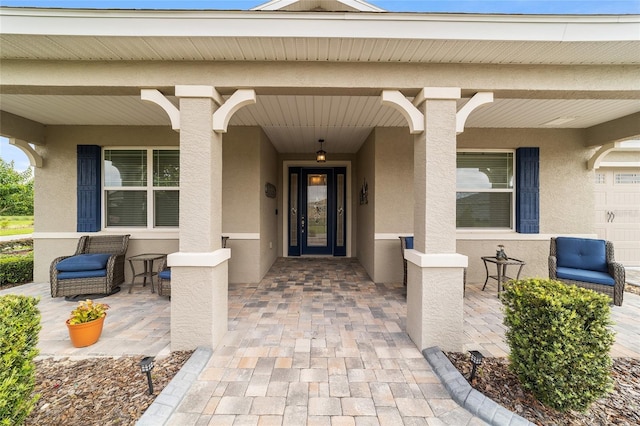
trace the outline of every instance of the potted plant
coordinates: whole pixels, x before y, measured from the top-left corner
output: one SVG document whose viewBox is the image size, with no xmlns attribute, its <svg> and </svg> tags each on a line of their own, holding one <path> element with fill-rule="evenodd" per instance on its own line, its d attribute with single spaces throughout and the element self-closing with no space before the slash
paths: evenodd
<svg viewBox="0 0 640 426">
<path fill-rule="evenodd" d="M 102 331 L 104 320 L 107 314 L 105 310 L 109 309 L 109 305 L 101 303 L 95 303 L 88 298 L 86 301 L 80 301 L 75 309 L 72 310 L 70 318 L 66 320 L 70 338 L 74 347 L 85 347 L 94 344 L 99 338 Z"/>
</svg>

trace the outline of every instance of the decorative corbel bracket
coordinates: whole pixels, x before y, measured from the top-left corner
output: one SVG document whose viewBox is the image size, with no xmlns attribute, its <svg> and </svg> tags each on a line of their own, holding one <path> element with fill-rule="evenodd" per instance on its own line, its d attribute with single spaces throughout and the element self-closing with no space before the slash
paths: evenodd
<svg viewBox="0 0 640 426">
<path fill-rule="evenodd" d="M 39 168 L 43 166 L 43 159 L 29 144 L 29 143 L 23 140 L 14 138 L 10 138 L 8 143 L 17 147 L 23 151 L 28 158 L 31 166 Z"/>
<path fill-rule="evenodd" d="M 398 90 L 382 90 L 381 103 L 386 106 L 392 107 L 401 113 L 407 121 L 411 134 L 417 134 L 425 131 L 425 124 L 424 115 Z"/>
<path fill-rule="evenodd" d="M 213 114 L 213 130 L 217 133 L 226 133 L 229 122 L 232 116 L 241 108 L 247 105 L 254 104 L 256 103 L 256 94 L 254 89 L 239 89 L 234 92 L 232 96 L 223 103 Z"/>
<path fill-rule="evenodd" d="M 477 92 L 456 114 L 456 133 L 458 134 L 463 133 L 466 121 L 471 112 L 482 105 L 493 102 L 493 92 Z"/>
<path fill-rule="evenodd" d="M 157 104 L 159 106 L 168 114 L 173 130 L 179 131 L 180 127 L 180 114 L 179 109 L 164 96 L 161 92 L 156 89 L 141 89 L 141 100 Z"/>
<path fill-rule="evenodd" d="M 615 149 L 620 147 L 620 142 L 613 142 L 608 144 L 601 146 L 587 162 L 587 170 L 594 170 L 600 167 L 600 163 L 609 152 Z"/>
</svg>

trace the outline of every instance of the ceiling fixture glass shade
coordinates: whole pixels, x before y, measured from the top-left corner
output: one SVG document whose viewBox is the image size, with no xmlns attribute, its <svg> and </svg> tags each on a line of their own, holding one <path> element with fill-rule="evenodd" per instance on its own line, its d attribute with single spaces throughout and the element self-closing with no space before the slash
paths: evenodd
<svg viewBox="0 0 640 426">
<path fill-rule="evenodd" d="M 326 153 L 322 148 L 322 144 L 324 143 L 324 139 L 319 139 L 319 142 L 321 146 L 319 150 L 316 153 L 316 161 L 320 163 L 322 163 L 326 162 Z"/>
</svg>

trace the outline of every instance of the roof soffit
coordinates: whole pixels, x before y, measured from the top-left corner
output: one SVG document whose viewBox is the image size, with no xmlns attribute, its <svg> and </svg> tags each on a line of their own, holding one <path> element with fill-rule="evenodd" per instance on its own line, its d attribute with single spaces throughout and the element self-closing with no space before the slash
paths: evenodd
<svg viewBox="0 0 640 426">
<path fill-rule="evenodd" d="M 256 7 L 250 10 L 256 10 L 265 11 L 269 10 L 302 11 L 321 11 L 344 12 L 382 12 L 386 10 L 377 7 L 367 2 L 360 0 L 273 0 Z"/>
</svg>

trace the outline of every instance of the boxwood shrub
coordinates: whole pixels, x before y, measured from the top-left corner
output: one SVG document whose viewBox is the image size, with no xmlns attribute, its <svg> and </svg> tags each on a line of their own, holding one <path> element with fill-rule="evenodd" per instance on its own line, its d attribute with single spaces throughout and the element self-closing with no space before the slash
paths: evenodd
<svg viewBox="0 0 640 426">
<path fill-rule="evenodd" d="M 19 284 L 33 281 L 33 252 L 26 255 L 22 255 L 0 256 L 0 285 L 11 284 Z"/>
<path fill-rule="evenodd" d="M 32 297 L 13 295 L 0 296 L 0 425 L 22 425 L 34 406 L 38 396 L 33 395 L 35 384 L 35 369 L 34 358 L 38 353 L 37 346 L 40 327 L 40 313 L 37 307 L 39 300 Z"/>
<path fill-rule="evenodd" d="M 575 410 L 584 411 L 593 402 L 612 390 L 610 349 L 614 341 L 614 334 L 611 328 L 609 298 L 605 295 L 552 280 L 544 279 L 527 279 L 509 282 L 501 296 L 504 313 L 504 323 L 507 327 L 506 337 L 510 350 L 510 367 L 519 378 L 523 387 L 533 393 L 540 402 L 561 411 Z"/>
</svg>

